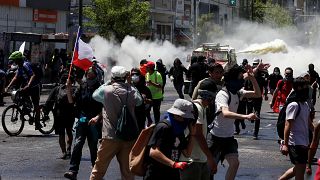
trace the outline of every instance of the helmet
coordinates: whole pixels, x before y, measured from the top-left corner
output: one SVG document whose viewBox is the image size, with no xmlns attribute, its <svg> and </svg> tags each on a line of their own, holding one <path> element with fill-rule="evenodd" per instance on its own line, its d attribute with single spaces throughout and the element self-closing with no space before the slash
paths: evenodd
<svg viewBox="0 0 320 180">
<path fill-rule="evenodd" d="M 24 58 L 23 54 L 19 51 L 17 51 L 13 52 L 10 56 L 9 59 L 15 61 L 16 60 L 23 59 Z"/>
</svg>

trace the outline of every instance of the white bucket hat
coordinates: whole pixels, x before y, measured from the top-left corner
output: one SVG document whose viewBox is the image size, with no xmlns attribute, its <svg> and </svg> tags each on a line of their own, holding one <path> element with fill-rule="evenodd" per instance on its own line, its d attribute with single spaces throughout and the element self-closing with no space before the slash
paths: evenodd
<svg viewBox="0 0 320 180">
<path fill-rule="evenodd" d="M 194 110 L 193 105 L 190 101 L 182 99 L 176 99 L 172 107 L 168 110 L 166 111 L 169 113 L 180 116 L 184 118 L 188 118 L 192 119 L 196 118 L 194 116 Z"/>
</svg>

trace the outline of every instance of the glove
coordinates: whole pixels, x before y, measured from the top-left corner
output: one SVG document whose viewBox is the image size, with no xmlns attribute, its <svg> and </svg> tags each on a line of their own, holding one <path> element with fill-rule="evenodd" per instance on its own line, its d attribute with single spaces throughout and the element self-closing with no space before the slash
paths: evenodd
<svg viewBox="0 0 320 180">
<path fill-rule="evenodd" d="M 188 164 L 187 162 L 175 162 L 172 167 L 172 168 L 177 169 L 183 170 L 187 168 Z"/>
</svg>

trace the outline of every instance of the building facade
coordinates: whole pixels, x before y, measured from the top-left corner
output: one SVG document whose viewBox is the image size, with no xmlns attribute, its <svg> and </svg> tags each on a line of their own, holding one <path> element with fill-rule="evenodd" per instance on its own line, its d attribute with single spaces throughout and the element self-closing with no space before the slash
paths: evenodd
<svg viewBox="0 0 320 180">
<path fill-rule="evenodd" d="M 164 0 L 160 1 L 154 0 L 150 0 L 151 8 L 151 25 L 152 39 L 167 40 L 175 44 L 184 45 L 190 45 L 194 44 L 196 33 L 195 29 L 198 20 L 202 15 L 212 13 L 213 17 L 212 21 L 217 24 L 219 24 L 224 30 L 228 25 L 229 23 L 233 23 L 235 21 L 239 21 L 239 13 L 238 9 L 239 3 L 235 0 L 235 4 L 233 5 L 230 4 L 230 0 L 222 0 L 218 1 L 210 0 Z"/>
<path fill-rule="evenodd" d="M 67 34 L 68 30 L 67 27 L 69 10 L 69 1 L 63 0 L 48 1 L 38 0 L 0 0 L 0 34 L 2 41 L 0 41 L 0 49 L 4 50 L 6 57 L 11 52 L 19 49 L 19 47 L 25 40 L 26 44 L 25 49 L 31 51 L 32 60 L 39 61 L 48 49 L 61 48 L 66 48 L 68 44 L 64 43 L 41 43 L 43 38 L 49 41 L 54 42 L 56 36 L 53 34 Z M 43 37 L 44 33 L 48 35 Z"/>
</svg>

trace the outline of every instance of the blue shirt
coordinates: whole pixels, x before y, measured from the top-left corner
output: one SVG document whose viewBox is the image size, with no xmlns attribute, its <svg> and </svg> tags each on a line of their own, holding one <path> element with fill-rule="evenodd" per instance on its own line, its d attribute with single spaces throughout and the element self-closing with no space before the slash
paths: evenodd
<svg viewBox="0 0 320 180">
<path fill-rule="evenodd" d="M 28 62 L 26 61 L 24 62 L 22 67 L 18 67 L 18 69 L 16 73 L 18 78 L 21 78 L 22 80 L 22 85 L 24 85 L 28 84 L 28 83 L 30 79 L 33 74 L 32 67 L 31 69 L 31 64 Z"/>
</svg>

